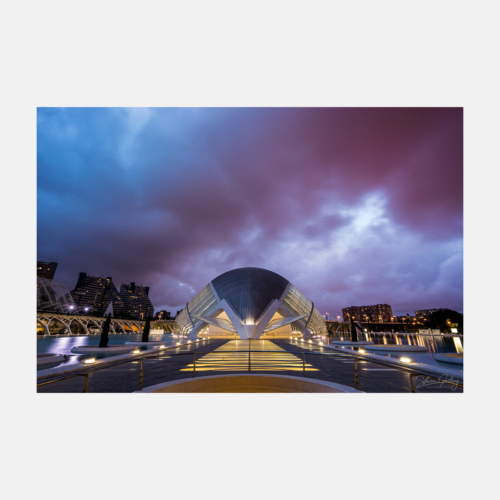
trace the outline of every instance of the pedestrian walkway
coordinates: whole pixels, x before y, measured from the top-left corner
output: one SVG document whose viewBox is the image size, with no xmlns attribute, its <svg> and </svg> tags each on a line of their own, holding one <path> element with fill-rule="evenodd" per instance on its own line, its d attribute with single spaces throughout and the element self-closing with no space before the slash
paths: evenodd
<svg viewBox="0 0 500 500">
<path fill-rule="evenodd" d="M 286 351 L 297 352 L 299 356 L 304 355 L 306 362 L 310 362 L 318 371 L 314 378 L 337 383 L 356 388 L 354 358 L 355 352 L 347 349 L 335 351 L 307 342 L 299 342 L 287 340 L 275 340 L 274 342 Z M 357 359 L 359 389 L 365 392 L 411 392 L 410 373 L 403 371 L 391 366 L 382 366 L 370 360 L 361 360 Z M 414 382 L 417 392 L 432 392 L 461 393 L 463 389 L 454 385 L 446 384 L 448 380 L 459 384 L 460 380 L 453 380 L 449 377 L 443 377 L 437 380 L 422 375 L 415 378 Z M 407 367 L 411 370 L 411 366 Z"/>
<path fill-rule="evenodd" d="M 412 369 L 402 371 L 393 366 L 359 358 L 352 350 L 333 351 L 311 343 L 286 340 L 219 340 L 187 344 L 170 349 L 145 351 L 132 359 L 113 361 L 111 357 L 103 367 L 79 367 L 72 376 L 56 377 L 52 380 L 45 381 L 37 388 L 39 392 L 131 392 L 157 384 L 191 377 L 224 374 L 262 373 L 300 376 L 337 383 L 368 392 L 410 392 Z M 413 381 L 417 392 L 462 392 L 462 388 L 446 384 L 447 379 L 438 379 L 417 373 Z"/>
<path fill-rule="evenodd" d="M 291 372 L 298 371 L 302 372 L 319 371 L 309 363 L 304 363 L 302 358 L 296 355 L 288 353 L 283 348 L 268 340 L 234 340 L 227 342 L 213 351 L 200 357 L 196 362 L 196 366 L 192 363 L 180 371 L 192 371 L 195 369 L 197 373 L 206 371 L 229 372 L 251 371 L 260 372 L 275 372 L 284 371 Z"/>
</svg>

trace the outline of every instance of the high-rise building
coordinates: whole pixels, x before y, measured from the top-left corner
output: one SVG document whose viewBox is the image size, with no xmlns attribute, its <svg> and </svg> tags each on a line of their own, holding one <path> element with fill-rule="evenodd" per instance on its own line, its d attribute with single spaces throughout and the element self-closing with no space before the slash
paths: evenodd
<svg viewBox="0 0 500 500">
<path fill-rule="evenodd" d="M 113 282 L 111 277 L 104 278 L 87 275 L 88 273 L 80 272 L 75 289 L 70 292 L 72 296 L 76 306 L 83 308 L 88 307 L 93 312 L 99 314 L 103 314 L 111 301 L 113 304 L 114 317 L 119 317 L 123 306 L 120 296 Z"/>
<path fill-rule="evenodd" d="M 417 318 L 414 316 L 405 315 L 401 316 L 395 316 L 395 321 L 400 322 L 406 323 L 408 324 L 415 323 L 417 322 Z"/>
<path fill-rule="evenodd" d="M 160 321 L 163 320 L 171 319 L 171 314 L 169 311 L 163 310 L 155 314 L 155 319 L 160 320 Z"/>
<path fill-rule="evenodd" d="M 152 317 L 154 313 L 154 308 L 148 296 L 149 294 L 149 287 L 144 287 L 141 285 L 136 285 L 133 281 L 129 285 L 122 283 L 120 289 L 120 297 L 123 304 L 123 308 L 122 313 L 124 316 L 128 316 L 134 319 L 146 319 L 148 316 Z"/>
<path fill-rule="evenodd" d="M 369 322 L 391 322 L 393 317 L 391 305 L 386 304 L 375 304 L 377 305 L 363 306 L 353 306 L 342 309 L 344 322 L 353 319 L 356 321 Z"/>
<path fill-rule="evenodd" d="M 59 264 L 55 262 L 51 262 L 37 261 L 37 277 L 45 278 L 52 281 L 58 265 Z"/>
<path fill-rule="evenodd" d="M 445 308 L 440 308 L 438 309 L 431 309 L 421 310 L 415 311 L 415 316 L 416 314 L 417 319 L 426 319 L 432 314 L 438 311 L 443 310 L 448 310 Z"/>
</svg>

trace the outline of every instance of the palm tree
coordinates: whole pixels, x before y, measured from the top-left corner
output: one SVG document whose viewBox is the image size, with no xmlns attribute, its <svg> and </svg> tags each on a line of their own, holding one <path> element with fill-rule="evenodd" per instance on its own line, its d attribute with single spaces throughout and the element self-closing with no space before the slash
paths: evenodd
<svg viewBox="0 0 500 500">
<path fill-rule="evenodd" d="M 110 326 L 111 322 L 111 313 L 108 313 L 108 315 L 105 322 L 103 326 L 100 340 L 99 347 L 108 347 L 109 335 Z"/>
<path fill-rule="evenodd" d="M 142 339 L 142 342 L 147 342 L 149 341 L 150 325 L 150 316 L 148 316 L 144 327 Z"/>
</svg>

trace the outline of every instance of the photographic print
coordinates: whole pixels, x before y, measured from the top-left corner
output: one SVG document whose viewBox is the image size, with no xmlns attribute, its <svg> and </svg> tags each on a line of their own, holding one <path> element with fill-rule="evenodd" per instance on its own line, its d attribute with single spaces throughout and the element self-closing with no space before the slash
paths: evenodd
<svg viewBox="0 0 500 500">
<path fill-rule="evenodd" d="M 319 393 L 461 393 L 463 389 L 464 336 L 463 309 L 463 108 L 298 108 L 37 108 L 37 392 L 42 393 L 165 393 L 246 392 Z"/>
</svg>

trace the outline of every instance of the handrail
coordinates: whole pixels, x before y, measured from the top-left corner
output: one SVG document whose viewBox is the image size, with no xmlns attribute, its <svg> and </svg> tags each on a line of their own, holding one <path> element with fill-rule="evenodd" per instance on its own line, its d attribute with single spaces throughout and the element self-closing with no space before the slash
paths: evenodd
<svg viewBox="0 0 500 500">
<path fill-rule="evenodd" d="M 80 370 L 76 373 L 62 377 L 54 378 L 36 385 L 40 387 L 76 377 L 84 376 L 86 380 L 83 392 L 88 392 L 89 377 L 93 373 L 133 362 L 140 361 L 139 390 L 143 389 L 144 381 L 144 360 L 159 358 L 166 356 L 170 358 L 193 355 L 193 377 L 196 377 L 196 365 L 197 357 L 209 354 L 218 356 L 215 361 L 224 363 L 234 361 L 234 354 L 244 355 L 248 353 L 248 372 L 252 372 L 251 353 L 257 354 L 290 355 L 302 355 L 302 360 L 298 359 L 297 363 L 302 364 L 303 377 L 306 377 L 306 354 L 310 356 L 323 356 L 329 358 L 339 358 L 350 359 L 354 361 L 355 388 L 360 390 L 358 371 L 358 362 L 362 361 L 392 368 L 410 375 L 410 392 L 415 393 L 414 376 L 424 376 L 441 382 L 459 387 L 464 386 L 447 380 L 439 379 L 425 370 L 412 368 L 411 366 L 403 367 L 379 360 L 375 361 L 364 357 L 355 353 L 339 352 L 326 353 L 302 351 L 264 351 L 258 350 L 210 351 L 185 352 L 179 353 L 166 352 L 167 348 L 151 352 L 146 352 L 131 359 L 107 363 L 101 366 Z M 177 363 L 170 366 L 188 366 L 184 363 Z M 126 377 L 121 377 L 100 385 L 101 386 Z M 173 346 L 169 348 L 178 348 L 181 346 Z M 329 370 L 323 369 L 324 374 Z M 371 379 L 378 378 L 371 375 Z M 392 385 L 390 381 L 383 381 Z"/>
</svg>

